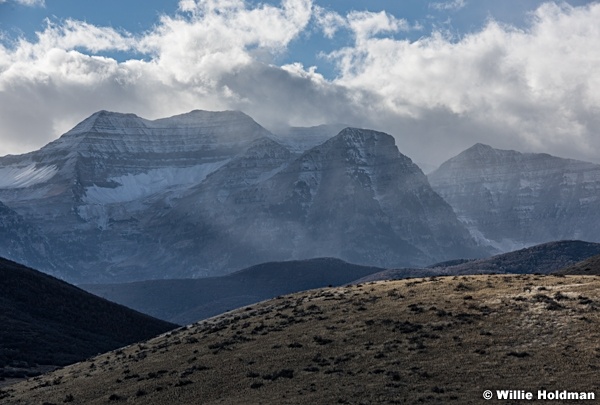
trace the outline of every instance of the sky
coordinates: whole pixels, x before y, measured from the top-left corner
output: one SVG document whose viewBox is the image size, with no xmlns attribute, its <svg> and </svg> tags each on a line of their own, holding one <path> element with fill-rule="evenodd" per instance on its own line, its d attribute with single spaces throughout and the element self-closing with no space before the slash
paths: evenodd
<svg viewBox="0 0 600 405">
<path fill-rule="evenodd" d="M 0 155 L 23 153 L 41 148 L 98 110 L 134 113 L 150 120 L 195 110 L 241 110 L 272 131 L 287 125 L 300 126 L 340 123 L 392 133 L 401 152 L 421 163 L 438 164 L 478 142 L 504 149 L 546 153 L 600 163 L 600 1 L 477 0 L 105 0 L 101 2 L 73 0 L 0 0 Z"/>
</svg>

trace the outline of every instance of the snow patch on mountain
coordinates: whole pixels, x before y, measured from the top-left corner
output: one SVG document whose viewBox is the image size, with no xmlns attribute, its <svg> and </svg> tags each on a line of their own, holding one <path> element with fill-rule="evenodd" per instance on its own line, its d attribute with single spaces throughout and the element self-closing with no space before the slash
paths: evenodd
<svg viewBox="0 0 600 405">
<path fill-rule="evenodd" d="M 10 189 L 13 188 L 21 188 L 28 187 L 50 180 L 58 171 L 57 167 L 54 165 L 38 167 L 33 163 L 24 167 L 0 167 L 0 188 Z"/>
<path fill-rule="evenodd" d="M 197 184 L 201 182 L 211 173 L 215 171 L 227 163 L 231 159 L 226 159 L 217 162 L 207 163 L 185 168 L 168 167 L 150 170 L 146 172 L 137 174 L 129 174 L 122 176 L 109 179 L 109 181 L 119 184 L 115 187 L 103 187 L 96 185 L 87 188 L 83 202 L 89 204 L 108 204 L 128 202 L 149 196 L 173 187 L 186 186 Z"/>
</svg>

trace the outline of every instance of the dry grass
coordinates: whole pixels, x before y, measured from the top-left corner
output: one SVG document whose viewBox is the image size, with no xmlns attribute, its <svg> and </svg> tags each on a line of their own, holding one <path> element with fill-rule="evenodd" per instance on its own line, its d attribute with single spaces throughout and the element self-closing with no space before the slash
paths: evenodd
<svg viewBox="0 0 600 405">
<path fill-rule="evenodd" d="M 517 275 L 513 276 L 474 276 L 403 280 L 313 291 L 277 298 L 172 332 L 3 389 L 0 393 L 0 402 L 8 404 L 61 404 L 65 402 L 92 404 L 121 403 L 160 404 L 276 404 L 482 403 L 482 391 L 500 389 L 594 391 L 600 364 L 600 278 L 575 276 L 568 277 Z"/>
</svg>

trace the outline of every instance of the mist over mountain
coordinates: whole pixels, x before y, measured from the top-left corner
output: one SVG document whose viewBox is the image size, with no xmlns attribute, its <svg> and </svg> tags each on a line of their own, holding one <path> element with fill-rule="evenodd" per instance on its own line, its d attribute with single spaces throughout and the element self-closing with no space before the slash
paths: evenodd
<svg viewBox="0 0 600 405">
<path fill-rule="evenodd" d="M 18 156 L 7 156 L 0 159 L 0 200 L 29 222 L 35 224 L 51 242 L 51 251 L 72 268 L 78 268 L 62 276 L 71 280 L 86 279 L 86 271 L 97 274 L 91 277 L 110 277 L 124 266 L 132 273 L 124 277 L 143 277 L 125 263 L 138 252 L 157 247 L 157 238 L 144 232 L 143 220 L 150 214 L 147 210 L 154 198 L 166 203 L 187 188 L 200 182 L 211 172 L 225 163 L 255 140 L 269 133 L 247 116 L 238 112 L 226 112 L 216 113 L 200 111 L 160 120 L 148 121 L 131 114 L 123 114 L 101 111 L 88 118 L 57 140 L 37 151 Z M 39 266 L 43 270 L 48 270 L 48 266 Z"/>
<path fill-rule="evenodd" d="M 476 144 L 443 164 L 428 176 L 431 185 L 454 209 L 459 218 L 482 243 L 489 243 L 503 252 L 554 240 L 579 239 L 594 242 L 600 242 L 600 232 L 597 226 L 600 220 L 600 165 L 569 159 L 565 159 L 548 155 L 495 149 L 486 145 Z"/>
<path fill-rule="evenodd" d="M 274 129 L 272 138 L 287 149 L 294 153 L 301 153 L 321 144 L 334 136 L 344 129 L 351 126 L 344 124 L 325 124 L 323 125 L 308 127 L 293 127 Z"/>
<path fill-rule="evenodd" d="M 245 156 L 235 159 L 212 174 L 189 194 L 175 202 L 167 214 L 153 223 L 158 229 L 166 224 L 193 223 L 184 246 L 178 245 L 178 256 L 188 257 L 194 252 L 203 251 L 203 263 L 189 263 L 190 268 L 218 263 L 228 263 L 228 267 L 239 268 L 263 262 L 320 257 L 336 257 L 353 263 L 386 267 L 401 264 L 426 264 L 445 258 L 482 256 L 487 252 L 476 245 L 447 204 L 432 190 L 420 169 L 398 151 L 391 136 L 375 131 L 356 129 L 345 129 L 325 143 L 309 150 L 296 159 L 285 162 L 281 146 L 273 142 L 261 150 L 265 176 L 258 182 L 248 177 L 259 164 L 250 164 Z M 162 232 L 166 235 L 178 235 L 171 232 Z M 239 160 L 244 160 L 240 171 Z"/>
<path fill-rule="evenodd" d="M 162 278 L 184 278 L 221 275 L 262 262 L 321 257 L 335 257 L 359 264 L 382 266 L 424 265 L 438 261 L 464 257 L 482 257 L 490 251 L 477 245 L 446 202 L 432 190 L 422 171 L 397 149 L 392 136 L 371 130 L 346 129 L 316 146 L 312 145 L 330 136 L 331 126 L 291 129 L 291 134 L 303 134 L 298 138 L 272 134 L 243 113 L 194 111 L 179 116 L 151 121 L 132 115 L 101 111 L 89 117 L 59 139 L 32 153 L 0 158 L 0 200 L 43 233 L 52 245 L 50 251 L 67 265 L 63 277 L 73 282 L 126 281 Z M 276 140 L 298 140 L 303 146 L 289 149 Z"/>
</svg>

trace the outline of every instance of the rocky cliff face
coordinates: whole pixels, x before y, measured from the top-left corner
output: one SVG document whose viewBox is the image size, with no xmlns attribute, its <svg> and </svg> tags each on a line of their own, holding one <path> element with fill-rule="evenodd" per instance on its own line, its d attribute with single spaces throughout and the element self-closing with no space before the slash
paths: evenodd
<svg viewBox="0 0 600 405">
<path fill-rule="evenodd" d="M 424 263 L 441 256 L 450 257 L 472 256 L 476 250 L 468 235 L 457 221 L 451 209 L 431 188 L 422 172 L 410 159 L 399 152 L 392 137 L 384 133 L 368 130 L 347 128 L 328 141 L 308 151 L 270 181 L 269 188 L 277 192 L 270 194 L 270 210 L 283 218 L 290 216 L 301 218 L 307 226 L 305 255 L 309 251 L 316 251 L 323 255 L 334 254 L 355 262 L 376 264 L 382 266 L 391 266 L 395 264 Z"/>
<path fill-rule="evenodd" d="M 28 221 L 39 227 L 51 242 L 51 250 L 72 268 L 65 277 L 72 282 L 117 281 L 159 278 L 219 275 L 254 264 L 269 261 L 331 256 L 362 264 L 392 266 L 424 264 L 464 256 L 471 257 L 486 254 L 474 242 L 448 205 L 431 188 L 420 169 L 398 151 L 391 136 L 374 131 L 347 129 L 329 140 L 300 154 L 275 141 L 276 137 L 243 113 L 198 111 L 171 118 L 149 121 L 130 114 L 102 112 L 93 115 L 57 140 L 38 151 L 20 156 L 0 158 L 0 200 Z"/>
<path fill-rule="evenodd" d="M 19 214 L 0 202 L 0 256 L 32 267 L 43 268 L 46 272 L 54 275 L 61 276 L 65 263 L 61 263 L 56 254 L 52 250 L 48 240 L 35 225 L 28 222 Z"/>
<path fill-rule="evenodd" d="M 92 115 L 60 138 L 37 151 L 19 156 L 7 156 L 0 159 L 0 200 L 17 212 L 27 221 L 39 227 L 50 242 L 52 251 L 73 268 L 65 277 L 74 282 L 94 279 L 129 278 L 148 277 L 154 270 L 146 270 L 146 261 L 141 262 L 131 274 L 125 274 L 132 268 L 127 264 L 131 259 L 154 249 L 157 243 L 155 236 L 145 232 L 143 222 L 156 207 L 152 203 L 157 200 L 166 204 L 206 178 L 211 173 L 245 150 L 254 141 L 271 134 L 243 113 L 230 111 L 220 113 L 199 111 L 164 119 L 149 121 L 131 114 L 121 114 L 102 111 Z M 39 266 L 44 271 L 48 266 Z"/>
<path fill-rule="evenodd" d="M 556 157 L 545 154 L 528 154 L 507 150 L 500 150 L 481 144 L 477 144 L 441 165 L 439 169 L 429 175 L 429 180 L 433 188 L 453 207 L 461 221 L 467 225 L 472 233 L 484 242 L 488 241 L 503 251 L 555 240 L 578 239 L 600 242 L 600 232 L 597 226 L 600 220 L 600 165 Z"/>
<path fill-rule="evenodd" d="M 398 151 L 391 136 L 380 132 L 348 128 L 333 138 L 287 163 L 282 148 L 273 142 L 262 152 L 263 175 L 246 178 L 251 171 L 238 169 L 240 163 L 236 160 L 207 177 L 205 182 L 184 198 L 176 202 L 165 218 L 153 221 L 153 226 L 159 229 L 166 223 L 179 224 L 186 218 L 190 226 L 185 238 L 186 244 L 171 242 L 180 257 L 189 257 L 194 252 L 202 251 L 202 257 L 211 259 L 187 264 L 198 272 L 211 274 L 219 269 L 215 265 L 236 268 L 268 261 L 320 257 L 336 257 L 355 263 L 382 266 L 396 266 L 432 263 L 440 258 L 471 257 L 485 255 L 487 251 L 477 246 L 464 227 L 460 224 L 449 205 L 432 190 L 420 169 Z M 258 167 L 246 158 L 240 161 L 254 170 Z"/>
</svg>

